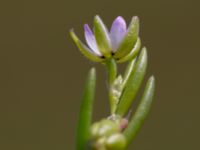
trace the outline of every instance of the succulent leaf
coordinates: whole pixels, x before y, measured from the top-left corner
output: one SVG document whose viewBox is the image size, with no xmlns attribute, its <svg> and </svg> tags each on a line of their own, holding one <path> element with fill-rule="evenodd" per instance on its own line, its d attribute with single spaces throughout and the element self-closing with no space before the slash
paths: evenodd
<svg viewBox="0 0 200 150">
<path fill-rule="evenodd" d="M 130 75 L 124 88 L 124 90 L 120 99 L 116 112 L 118 115 L 123 116 L 126 114 L 132 103 L 140 87 L 146 71 L 147 65 L 147 53 L 146 48 L 143 48 L 140 54 L 136 63 L 136 65 L 132 71 Z"/>
<path fill-rule="evenodd" d="M 136 136 L 143 123 L 149 112 L 152 102 L 154 96 L 155 88 L 155 79 L 152 75 L 147 82 L 142 98 L 140 103 L 135 113 L 131 119 L 127 128 L 125 129 L 124 134 L 126 138 L 128 144 L 130 144 Z"/>
<path fill-rule="evenodd" d="M 77 144 L 77 150 L 85 150 L 85 148 L 86 144 L 89 139 L 90 133 L 90 129 L 92 117 L 93 106 L 94 98 L 95 89 L 96 79 L 96 72 L 94 68 L 92 68 L 89 73 L 87 79 L 84 90 L 81 105 L 79 115 L 78 125 L 77 130 L 77 135 L 76 140 Z"/>
</svg>

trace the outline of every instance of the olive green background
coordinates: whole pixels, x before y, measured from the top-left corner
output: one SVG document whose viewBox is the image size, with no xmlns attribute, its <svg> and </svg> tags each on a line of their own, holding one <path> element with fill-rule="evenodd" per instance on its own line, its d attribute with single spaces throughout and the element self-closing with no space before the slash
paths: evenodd
<svg viewBox="0 0 200 150">
<path fill-rule="evenodd" d="M 97 120 L 108 115 L 108 111 L 106 75 L 103 65 L 93 63 L 82 56 L 68 34 L 68 31 L 73 27 L 79 36 L 83 39 L 83 24 L 87 22 L 92 25 L 94 15 L 98 13 L 109 27 L 116 16 L 122 15 L 128 23 L 133 15 L 138 15 L 141 22 L 140 34 L 143 44 L 148 48 L 149 62 L 147 77 L 154 73 L 157 81 L 156 97 L 150 114 L 136 140 L 134 141 L 130 150 L 195 150 L 200 149 L 200 116 L 200 99 L 199 92 L 200 78 L 199 60 L 200 52 L 199 40 L 200 30 L 200 12 L 199 8 L 200 2 L 196 0 L 101 0 L 59 0 L 55 1 L 41 0 L 34 0 L 14 1 L 1 2 L 0 16 L 1 20 L 0 25 L 0 128 L 0 150 L 71 150 L 75 149 L 75 132 L 82 90 L 88 70 L 94 65 L 97 69 L 98 79 L 97 83 L 95 107 L 94 112 L 94 120 Z M 120 66 L 123 71 L 124 65 Z"/>
</svg>

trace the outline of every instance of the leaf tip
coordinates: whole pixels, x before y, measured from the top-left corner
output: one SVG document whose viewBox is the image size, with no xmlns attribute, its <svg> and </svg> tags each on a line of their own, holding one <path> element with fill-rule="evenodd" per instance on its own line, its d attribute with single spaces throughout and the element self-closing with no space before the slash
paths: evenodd
<svg viewBox="0 0 200 150">
<path fill-rule="evenodd" d="M 148 82 L 149 84 L 153 89 L 154 91 L 155 88 L 155 83 L 156 81 L 154 75 L 153 75 L 149 78 Z"/>
</svg>

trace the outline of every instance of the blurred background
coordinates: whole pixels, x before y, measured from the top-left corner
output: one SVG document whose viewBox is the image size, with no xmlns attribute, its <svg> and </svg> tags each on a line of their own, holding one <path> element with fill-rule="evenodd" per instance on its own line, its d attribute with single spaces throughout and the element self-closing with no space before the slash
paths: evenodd
<svg viewBox="0 0 200 150">
<path fill-rule="evenodd" d="M 116 16 L 120 15 L 124 17 L 128 24 L 132 16 L 138 15 L 140 19 L 140 35 L 143 44 L 148 48 L 149 62 L 147 77 L 154 73 L 157 81 L 156 95 L 151 112 L 136 140 L 132 144 L 130 149 L 141 150 L 189 150 L 200 149 L 199 139 L 200 131 L 200 108 L 200 97 L 199 92 L 200 78 L 200 48 L 199 44 L 200 26 L 200 12 L 199 8 L 200 2 L 197 0 L 127 0 L 123 1 L 111 0 L 86 0 L 82 1 L 74 0 L 59 0 L 55 1 L 39 0 L 26 0 L 22 1 L 11 1 L 1 2 L 0 16 L 1 20 L 0 27 L 0 133 L 0 149 L 5 150 L 71 150 L 75 149 L 75 132 L 82 91 L 87 73 L 90 68 L 96 66 L 98 76 L 94 114 L 94 121 L 98 120 L 103 117 L 107 116 L 109 112 L 108 107 L 106 79 L 106 74 L 103 66 L 91 62 L 81 55 L 79 51 L 68 34 L 70 29 L 74 28 L 79 37 L 83 38 L 83 24 L 88 23 L 92 26 L 94 15 L 99 14 L 109 27 Z M 122 64 L 121 71 L 125 67 Z"/>
</svg>

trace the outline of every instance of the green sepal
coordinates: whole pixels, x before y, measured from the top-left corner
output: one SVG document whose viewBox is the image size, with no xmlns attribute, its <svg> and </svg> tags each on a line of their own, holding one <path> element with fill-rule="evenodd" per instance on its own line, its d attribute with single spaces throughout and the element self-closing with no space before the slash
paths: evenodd
<svg viewBox="0 0 200 150">
<path fill-rule="evenodd" d="M 103 59 L 95 55 L 85 44 L 80 41 L 82 40 L 79 40 L 79 39 L 73 31 L 74 30 L 70 30 L 70 34 L 73 40 L 83 55 L 89 59 L 95 62 L 102 62 L 103 60 Z"/>
<path fill-rule="evenodd" d="M 114 56 L 115 59 L 120 59 L 127 55 L 133 48 L 137 40 L 138 35 L 139 31 L 139 18 L 136 16 L 135 15 L 132 19 L 127 32 L 119 47 L 116 51 L 115 55 Z"/>
<path fill-rule="evenodd" d="M 111 44 L 109 34 L 107 29 L 105 25 L 99 16 L 97 16 L 99 15 L 95 16 L 94 21 L 94 32 L 98 48 L 103 55 L 103 56 L 107 57 L 107 58 L 111 56 Z"/>
<path fill-rule="evenodd" d="M 147 65 L 147 53 L 146 48 L 143 48 L 140 54 L 136 63 L 136 65 L 132 71 L 126 84 L 124 88 L 124 92 L 123 92 L 118 105 L 116 112 L 118 115 L 123 116 L 126 114 L 132 103 L 135 98 L 138 91 L 140 87 L 146 71 Z"/>
<path fill-rule="evenodd" d="M 138 107 L 137 108 L 135 113 L 131 119 L 127 128 L 125 129 L 124 134 L 128 144 L 130 144 L 136 136 L 142 125 L 149 112 L 152 102 L 154 96 L 155 88 L 155 79 L 152 75 L 152 77 L 150 77 L 146 85 L 141 101 Z"/>
<path fill-rule="evenodd" d="M 89 73 L 87 79 L 84 90 L 82 98 L 80 110 L 79 115 L 78 125 L 77 130 L 76 140 L 77 150 L 85 150 L 85 148 L 89 139 L 90 133 L 90 129 L 92 117 L 93 105 L 95 93 L 96 79 L 96 73 L 95 68 L 92 68 Z"/>
<path fill-rule="evenodd" d="M 134 48 L 129 52 L 131 53 L 129 53 L 125 56 L 118 60 L 117 62 L 120 63 L 130 60 L 134 59 L 136 57 L 139 52 L 141 45 L 141 41 L 139 37 L 138 37 L 137 41 L 134 46 Z"/>
</svg>

